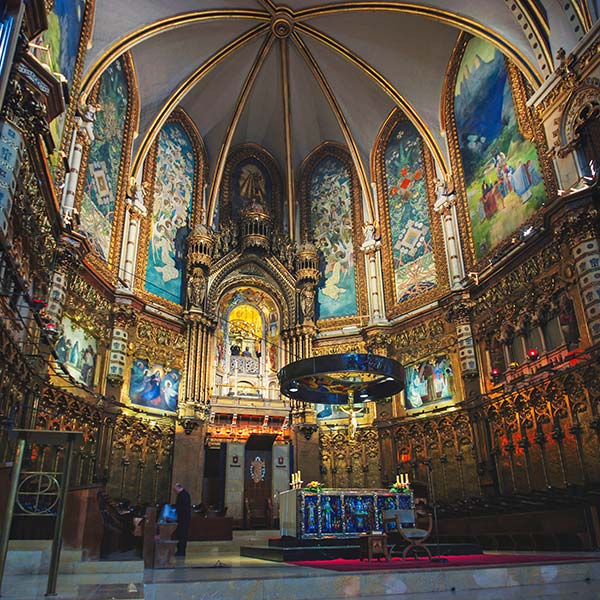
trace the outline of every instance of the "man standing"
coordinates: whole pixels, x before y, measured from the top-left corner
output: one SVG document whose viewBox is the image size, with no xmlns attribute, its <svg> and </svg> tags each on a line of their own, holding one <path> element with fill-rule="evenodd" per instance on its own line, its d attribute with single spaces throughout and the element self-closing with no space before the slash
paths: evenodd
<svg viewBox="0 0 600 600">
<path fill-rule="evenodd" d="M 185 557 L 186 547 L 188 538 L 191 515 L 191 500 L 189 492 L 179 483 L 175 483 L 174 489 L 177 494 L 176 504 L 175 505 L 177 513 L 177 526 L 175 534 L 178 541 L 177 546 L 177 550 L 175 556 L 181 557 Z"/>
</svg>

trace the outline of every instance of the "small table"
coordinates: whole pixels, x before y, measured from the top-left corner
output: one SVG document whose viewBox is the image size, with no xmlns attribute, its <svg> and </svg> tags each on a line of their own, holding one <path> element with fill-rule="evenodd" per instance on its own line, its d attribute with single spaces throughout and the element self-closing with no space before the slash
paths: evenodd
<svg viewBox="0 0 600 600">
<path fill-rule="evenodd" d="M 367 558 L 369 562 L 375 557 L 379 560 L 383 557 L 385 560 L 390 561 L 390 550 L 387 544 L 387 534 L 383 533 L 372 533 L 360 539 L 360 559 L 361 561 Z"/>
</svg>

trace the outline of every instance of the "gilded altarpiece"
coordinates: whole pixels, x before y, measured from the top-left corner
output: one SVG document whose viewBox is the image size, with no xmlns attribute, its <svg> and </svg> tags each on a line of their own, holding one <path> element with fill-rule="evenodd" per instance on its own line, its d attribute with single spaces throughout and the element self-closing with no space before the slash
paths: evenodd
<svg viewBox="0 0 600 600">
<path fill-rule="evenodd" d="M 431 209 L 435 200 L 434 179 L 435 171 L 432 157 L 416 128 L 399 110 L 395 110 L 385 122 L 377 138 L 374 153 L 374 161 L 383 243 L 382 249 L 384 281 L 384 290 L 388 315 L 392 317 L 437 298 L 447 289 L 448 282 L 440 220 Z"/>
<path fill-rule="evenodd" d="M 332 143 L 328 143 L 319 147 L 304 160 L 301 173 L 300 198 L 301 239 L 313 241 L 321 257 L 321 282 L 317 285 L 318 325 L 319 329 L 331 329 L 351 324 L 362 323 L 367 312 L 367 306 L 365 268 L 360 249 L 362 238 L 362 214 L 359 183 L 351 158 L 345 149 Z"/>
<path fill-rule="evenodd" d="M 117 273 L 122 240 L 126 193 L 128 186 L 133 136 L 139 119 L 139 101 L 135 71 L 132 56 L 127 52 L 109 65 L 93 88 L 88 101 L 99 106 L 94 131 L 95 141 L 85 149 L 77 191 L 77 209 L 81 218 L 78 232 L 88 239 L 92 251 L 86 258 L 87 262 L 101 274 L 113 280 Z"/>
<path fill-rule="evenodd" d="M 536 222 L 538 212 L 547 199 L 555 196 L 557 189 L 552 165 L 542 127 L 526 104 L 528 91 L 519 70 L 493 46 L 482 40 L 461 33 L 450 61 L 444 88 L 443 120 L 447 134 L 454 177 L 453 185 L 459 197 L 462 217 L 459 221 L 463 243 L 463 251 L 468 268 L 481 263 L 492 254 L 503 254 L 520 232 Z"/>
<path fill-rule="evenodd" d="M 187 236 L 191 230 L 202 218 L 202 192 L 207 176 L 207 156 L 202 140 L 193 122 L 181 108 L 177 108 L 169 117 L 151 148 L 144 163 L 143 178 L 148 216 L 142 225 L 138 243 L 138 255 L 136 261 L 136 291 L 146 300 L 160 305 L 174 313 L 180 313 L 184 302 L 182 291 L 185 287 L 185 248 Z"/>
</svg>

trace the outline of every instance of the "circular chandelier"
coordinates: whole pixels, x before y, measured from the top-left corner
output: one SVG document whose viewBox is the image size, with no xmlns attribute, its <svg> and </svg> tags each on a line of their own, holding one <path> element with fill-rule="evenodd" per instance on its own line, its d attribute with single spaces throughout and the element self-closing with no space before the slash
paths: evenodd
<svg viewBox="0 0 600 600">
<path fill-rule="evenodd" d="M 281 393 L 290 398 L 306 402 L 343 405 L 381 399 L 393 396 L 404 388 L 404 370 L 401 364 L 393 359 L 379 355 L 369 354 L 348 353 L 321 356 L 300 360 L 289 364 L 281 369 L 278 374 Z"/>
</svg>

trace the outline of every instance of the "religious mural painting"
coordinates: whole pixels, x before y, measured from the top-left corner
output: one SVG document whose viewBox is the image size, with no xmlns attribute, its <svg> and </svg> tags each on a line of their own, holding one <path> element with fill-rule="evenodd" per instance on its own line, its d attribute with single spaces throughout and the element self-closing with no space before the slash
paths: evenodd
<svg viewBox="0 0 600 600">
<path fill-rule="evenodd" d="M 357 312 L 357 306 L 353 241 L 351 183 L 350 172 L 344 163 L 335 156 L 325 156 L 312 171 L 308 188 L 309 220 L 310 234 L 321 256 L 322 281 L 318 288 L 318 319 L 354 316 Z"/>
<path fill-rule="evenodd" d="M 449 357 L 444 355 L 409 366 L 405 367 L 405 405 L 407 409 L 419 408 L 437 403 L 450 401 L 456 398 L 456 393 L 453 368 Z"/>
<path fill-rule="evenodd" d="M 178 400 L 179 386 L 181 377 L 179 369 L 167 368 L 159 364 L 152 364 L 146 359 L 136 358 L 133 362 L 130 374 L 129 397 L 131 403 L 140 407 L 176 413 Z"/>
<path fill-rule="evenodd" d="M 90 335 L 82 328 L 73 323 L 68 317 L 64 317 L 61 326 L 62 332 L 56 344 L 56 351 L 58 356 L 58 360 L 65 365 L 69 373 L 78 383 L 82 383 L 89 388 L 93 388 L 98 355 L 98 344 L 97 339 Z"/>
<path fill-rule="evenodd" d="M 146 291 L 178 304 L 183 304 L 182 294 L 185 263 L 185 246 L 188 233 L 195 183 L 195 159 L 193 145 L 183 126 L 176 121 L 166 122 L 159 135 L 158 142 L 150 239 L 149 243 L 145 287 Z"/>
<path fill-rule="evenodd" d="M 47 47 L 47 51 L 40 48 L 34 49 L 34 53 L 40 60 L 48 65 L 53 73 L 61 73 L 66 79 L 72 93 L 76 65 L 86 6 L 86 0 L 53 0 L 52 9 L 48 14 L 48 29 L 42 34 L 38 46 Z M 50 125 L 52 136 L 57 147 L 59 147 L 66 116 L 65 112 L 52 121 Z M 58 152 L 54 152 L 50 157 L 51 165 L 55 168 L 59 157 Z"/>
<path fill-rule="evenodd" d="M 416 127 L 409 120 L 401 120 L 394 128 L 388 140 L 385 150 L 385 172 L 387 203 L 390 227 L 396 303 L 401 303 L 437 286 L 437 282 L 430 217 L 429 212 L 422 141 Z"/>
<path fill-rule="evenodd" d="M 123 59 L 119 58 L 110 65 L 102 75 L 99 82 L 98 102 L 100 109 L 97 113 L 94 131 L 95 139 L 90 148 L 80 210 L 80 223 L 79 232 L 87 238 L 92 248 L 103 261 L 108 262 L 113 222 L 115 218 L 119 173 L 123 150 L 129 92 Z"/>
<path fill-rule="evenodd" d="M 472 38 L 467 44 L 458 72 L 454 93 L 454 109 L 458 139 L 463 170 L 476 259 L 480 259 L 527 220 L 542 204 L 546 197 L 535 145 L 524 137 L 519 129 L 505 57 L 498 50 L 483 40 Z"/>
</svg>

